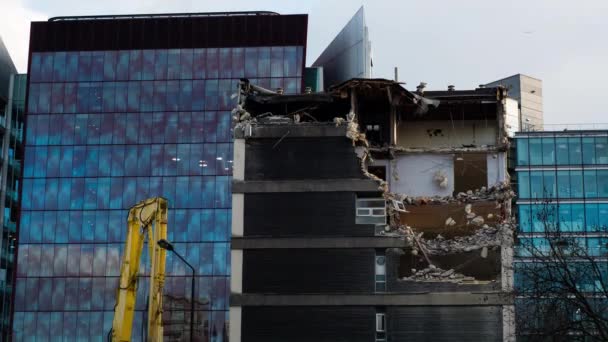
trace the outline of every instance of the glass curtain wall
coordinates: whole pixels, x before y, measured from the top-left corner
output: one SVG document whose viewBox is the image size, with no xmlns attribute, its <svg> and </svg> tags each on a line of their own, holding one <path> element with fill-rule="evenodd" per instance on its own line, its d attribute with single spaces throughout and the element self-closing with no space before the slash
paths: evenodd
<svg viewBox="0 0 608 342">
<path fill-rule="evenodd" d="M 608 132 L 566 132 L 519 133 L 516 137 L 517 175 L 519 229 L 518 237 L 520 244 L 515 262 L 515 285 L 524 295 L 515 299 L 516 315 L 534 319 L 527 323 L 541 330 L 547 322 L 546 311 L 536 311 L 543 306 L 543 300 L 525 298 L 525 290 L 538 290 L 538 284 L 534 283 L 528 262 L 535 262 L 529 257 L 538 257 L 537 253 L 532 252 L 530 246 L 537 248 L 537 252 L 551 254 L 550 241 L 546 235 L 547 229 L 559 229 L 559 233 L 569 237 L 568 243 L 572 242 L 586 249 L 586 256 L 596 258 L 601 275 L 608 275 L 608 267 L 605 261 L 608 256 L 608 236 L 605 231 L 608 226 Z M 578 289 L 592 294 L 602 290 L 599 282 L 595 279 L 583 276 L 589 265 L 580 259 L 571 265 L 580 265 L 581 273 L 575 275 Z M 529 331 L 522 327 L 518 327 L 518 332 L 525 341 L 530 339 Z M 567 312 L 574 319 L 580 311 L 578 307 L 568 308 L 566 304 Z M 547 301 L 554 305 L 555 301 Z"/>
<path fill-rule="evenodd" d="M 4 201 L 3 210 L 0 214 L 2 225 L 2 236 L 0 248 L 0 310 L 2 325 L 0 340 L 4 341 L 9 339 L 10 333 L 10 319 L 12 310 L 13 284 L 15 267 L 16 237 L 16 225 L 18 214 L 18 197 L 21 184 L 20 180 L 23 151 L 23 129 L 27 75 L 13 74 L 10 81 L 8 103 L 1 118 L 2 136 L 2 152 L 0 173 L 1 177 L 0 196 Z"/>
<path fill-rule="evenodd" d="M 238 79 L 245 77 L 264 87 L 284 89 L 286 93 L 300 93 L 303 59 L 303 46 L 228 48 L 32 53 L 28 105 L 26 141 L 13 332 L 16 341 L 31 340 L 102 341 L 111 328 L 128 209 L 138 201 L 155 196 L 166 197 L 170 203 L 168 237 L 175 245 L 175 249 L 196 267 L 196 341 L 225 341 L 227 332 L 230 263 L 232 146 L 231 116 Z M 165 293 L 165 339 L 178 341 L 189 326 L 190 270 L 169 252 Z M 140 279 L 133 340 L 141 342 L 146 323 L 147 261 Z"/>
<path fill-rule="evenodd" d="M 608 248 L 601 242 L 607 239 L 601 234 L 608 225 L 608 135 L 599 133 L 589 134 L 557 133 L 553 135 L 545 134 L 534 134 L 518 136 L 516 140 L 517 151 L 518 203 L 520 233 L 542 234 L 545 230 L 544 224 L 538 218 L 538 214 L 543 211 L 552 213 L 550 219 L 562 232 L 584 234 L 588 237 L 582 240 L 593 254 L 600 256 L 607 256 Z"/>
</svg>

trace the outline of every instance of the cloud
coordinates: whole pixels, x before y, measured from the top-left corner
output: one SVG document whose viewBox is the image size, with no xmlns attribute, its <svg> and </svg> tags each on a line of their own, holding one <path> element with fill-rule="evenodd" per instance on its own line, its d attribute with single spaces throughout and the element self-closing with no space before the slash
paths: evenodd
<svg viewBox="0 0 608 342">
<path fill-rule="evenodd" d="M 17 69 L 20 73 L 25 73 L 27 69 L 27 63 L 29 43 L 29 38 L 30 22 L 35 21 L 46 20 L 47 16 L 42 13 L 29 9 L 25 8 L 19 0 L 7 0 L 2 2 L 2 10 L 0 13 L 0 34 L 6 46 Z"/>
</svg>

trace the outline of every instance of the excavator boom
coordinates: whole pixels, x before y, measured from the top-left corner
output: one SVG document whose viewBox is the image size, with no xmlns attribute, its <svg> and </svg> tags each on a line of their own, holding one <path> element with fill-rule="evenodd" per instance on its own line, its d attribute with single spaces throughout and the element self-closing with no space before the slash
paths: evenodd
<svg viewBox="0 0 608 342">
<path fill-rule="evenodd" d="M 128 218 L 127 235 L 122 261 L 111 335 L 111 342 L 126 342 L 131 341 L 133 322 L 135 310 L 137 287 L 141 255 L 143 250 L 145 236 L 148 236 L 149 253 L 151 264 L 148 315 L 148 341 L 155 342 L 163 341 L 162 304 L 165 273 L 166 251 L 157 245 L 157 240 L 166 239 L 168 206 L 167 199 L 156 197 L 141 201 L 130 209 Z"/>
</svg>

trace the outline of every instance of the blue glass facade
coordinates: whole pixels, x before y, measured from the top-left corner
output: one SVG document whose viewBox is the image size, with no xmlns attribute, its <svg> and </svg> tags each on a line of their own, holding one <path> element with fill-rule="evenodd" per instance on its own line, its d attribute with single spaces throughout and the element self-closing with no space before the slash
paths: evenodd
<svg viewBox="0 0 608 342">
<path fill-rule="evenodd" d="M 0 136 L 2 140 L 0 176 L 0 196 L 3 200 L 4 205 L 0 215 L 2 234 L 0 249 L 0 305 L 1 331 L 0 340 L 7 340 L 11 334 L 10 323 L 11 313 L 13 308 L 12 303 L 15 271 L 16 239 L 17 235 L 16 226 L 18 215 L 19 190 L 21 186 L 21 169 L 23 158 L 23 131 L 27 75 L 21 74 L 14 74 L 10 76 L 8 102 L 5 110 L 0 117 Z"/>
<path fill-rule="evenodd" d="M 545 232 L 544 222 L 539 217 L 539 213 L 547 213 L 546 220 L 559 228 L 562 232 L 575 234 L 581 237 L 580 242 L 586 245 L 592 255 L 605 255 L 608 250 L 607 245 L 608 239 L 603 232 L 608 225 L 608 132 L 551 132 L 534 133 L 519 133 L 516 142 L 518 193 L 518 210 L 520 230 L 520 236 L 535 236 L 535 244 L 543 244 L 541 235 Z"/>
<path fill-rule="evenodd" d="M 22 140 L 22 133 L 24 113 L 25 91 L 25 85 L 26 75 L 18 75 L 4 42 L 0 39 L 0 156 L 0 198 L 3 204 L 0 216 L 0 341 L 6 340 L 11 333 L 10 322 L 12 307 L 13 284 L 15 265 L 16 224 L 18 212 L 18 190 L 20 186 L 20 174 L 23 151 Z"/>
<path fill-rule="evenodd" d="M 562 319 L 569 323 L 561 324 L 568 329 L 581 319 L 581 304 L 576 301 L 560 301 L 561 296 L 586 293 L 599 299 L 588 301 L 597 313 L 605 312 L 606 303 L 601 300 L 608 271 L 606 260 L 608 253 L 608 131 L 562 131 L 558 132 L 522 132 L 516 134 L 516 170 L 518 194 L 517 204 L 519 223 L 518 237 L 520 244 L 515 261 L 515 284 L 519 295 L 515 301 L 518 318 L 518 331 L 524 341 L 529 333 L 536 337 L 540 334 L 555 334 L 551 324 Z M 568 267 L 569 274 L 573 281 L 561 280 L 560 275 L 565 266 L 548 258 L 545 266 L 539 263 L 539 256 L 552 256 L 557 247 L 560 251 L 558 255 L 562 258 L 568 257 L 569 247 L 576 251 Z M 555 230 L 559 232 L 557 239 L 547 235 Z M 563 336 L 568 333 L 560 329 L 558 335 Z M 574 283 L 577 290 L 568 289 Z M 546 277 L 539 276 L 546 271 Z"/>
<path fill-rule="evenodd" d="M 252 47 L 102 51 L 67 51 L 31 53 L 26 139 L 13 330 L 15 340 L 101 341 L 110 330 L 126 226 L 127 210 L 138 201 L 155 196 L 166 197 L 170 203 L 168 237 L 183 256 L 197 268 L 196 329 L 201 341 L 225 341 L 227 332 L 230 261 L 232 144 L 231 116 L 238 79 L 245 77 L 267 88 L 284 88 L 286 93 L 300 93 L 304 55 L 303 46 Z M 190 273 L 179 260 L 168 253 L 164 319 L 166 338 L 178 339 L 189 324 Z M 145 298 L 148 287 L 146 277 L 140 280 L 133 341 L 141 340 L 145 324 Z"/>
</svg>

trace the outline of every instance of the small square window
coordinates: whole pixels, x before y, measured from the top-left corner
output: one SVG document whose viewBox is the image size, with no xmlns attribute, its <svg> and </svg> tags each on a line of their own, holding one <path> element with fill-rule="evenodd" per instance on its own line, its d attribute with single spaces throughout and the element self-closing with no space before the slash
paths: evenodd
<svg viewBox="0 0 608 342">
<path fill-rule="evenodd" d="M 357 211 L 357 215 L 360 216 L 371 216 L 371 209 L 367 208 L 358 208 Z"/>
<path fill-rule="evenodd" d="M 385 209 L 381 208 L 383 209 L 373 209 L 372 212 L 372 216 L 385 216 Z"/>
<path fill-rule="evenodd" d="M 384 199 L 368 198 L 363 199 L 357 199 L 356 206 L 356 224 L 386 224 L 386 202 Z"/>
</svg>

